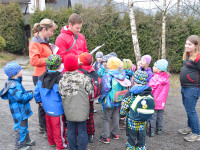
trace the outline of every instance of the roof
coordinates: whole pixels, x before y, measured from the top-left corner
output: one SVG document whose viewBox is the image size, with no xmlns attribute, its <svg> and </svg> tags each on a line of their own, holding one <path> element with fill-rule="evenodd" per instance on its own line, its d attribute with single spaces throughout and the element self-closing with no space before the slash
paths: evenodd
<svg viewBox="0 0 200 150">
<path fill-rule="evenodd" d="M 27 3 L 31 1 L 29 0 L 0 0 L 0 3 L 8 3 L 18 1 L 20 3 Z"/>
</svg>

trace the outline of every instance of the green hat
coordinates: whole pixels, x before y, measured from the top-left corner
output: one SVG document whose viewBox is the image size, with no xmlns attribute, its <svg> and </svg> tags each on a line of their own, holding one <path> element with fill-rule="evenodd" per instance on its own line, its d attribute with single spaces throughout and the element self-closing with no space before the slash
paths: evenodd
<svg viewBox="0 0 200 150">
<path fill-rule="evenodd" d="M 49 56 L 46 60 L 46 64 L 48 69 L 50 70 L 54 70 L 58 69 L 61 64 L 61 60 L 60 56 L 56 54 L 53 54 Z"/>
<path fill-rule="evenodd" d="M 131 69 L 133 65 L 132 61 L 129 59 L 123 59 L 123 69 Z"/>
</svg>

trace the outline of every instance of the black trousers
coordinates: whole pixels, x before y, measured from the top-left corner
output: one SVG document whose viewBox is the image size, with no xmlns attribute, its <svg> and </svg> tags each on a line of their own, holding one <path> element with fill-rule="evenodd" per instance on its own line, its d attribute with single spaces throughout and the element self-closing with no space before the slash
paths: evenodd
<svg viewBox="0 0 200 150">
<path fill-rule="evenodd" d="M 46 125 L 45 112 L 42 106 L 39 104 L 38 109 L 38 114 L 39 122 L 39 126 L 45 129 L 46 132 Z M 36 85 L 38 81 L 38 76 L 33 76 L 33 82 L 35 86 L 36 86 Z"/>
</svg>

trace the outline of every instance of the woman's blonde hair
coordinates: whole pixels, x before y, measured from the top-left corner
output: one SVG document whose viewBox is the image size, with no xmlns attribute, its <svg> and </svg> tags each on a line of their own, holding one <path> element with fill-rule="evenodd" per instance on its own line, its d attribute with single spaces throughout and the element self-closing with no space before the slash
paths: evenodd
<svg viewBox="0 0 200 150">
<path fill-rule="evenodd" d="M 183 61 L 185 61 L 188 57 L 188 56 L 191 56 L 189 58 L 189 60 L 194 61 L 195 61 L 197 55 L 200 54 L 200 40 L 199 36 L 195 35 L 193 35 L 189 36 L 186 40 L 187 42 L 187 40 L 194 44 L 197 48 L 195 50 L 195 52 L 194 52 L 190 55 L 189 54 L 189 52 L 186 52 L 186 49 L 183 55 Z"/>
<path fill-rule="evenodd" d="M 55 24 L 53 20 L 49 19 L 45 19 L 47 18 L 44 19 L 39 22 L 41 23 L 35 23 L 32 30 L 33 34 L 38 32 L 42 31 L 42 30 L 44 27 L 47 31 L 48 29 L 53 27 L 55 31 L 57 28 L 58 28 L 56 24 Z"/>
</svg>

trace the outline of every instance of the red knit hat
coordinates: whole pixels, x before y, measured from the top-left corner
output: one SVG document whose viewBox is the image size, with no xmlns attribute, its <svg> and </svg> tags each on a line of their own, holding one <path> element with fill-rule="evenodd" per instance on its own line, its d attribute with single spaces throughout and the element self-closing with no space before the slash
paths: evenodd
<svg viewBox="0 0 200 150">
<path fill-rule="evenodd" d="M 72 54 L 68 54 L 67 56 L 66 54 L 64 61 L 64 65 L 65 71 L 69 71 L 69 72 L 77 70 L 79 66 L 78 63 L 78 56 Z"/>
<path fill-rule="evenodd" d="M 79 55 L 79 60 L 82 64 L 83 65 L 87 65 L 88 66 L 92 64 L 93 60 L 93 58 L 91 54 L 87 52 L 85 52 Z"/>
</svg>

